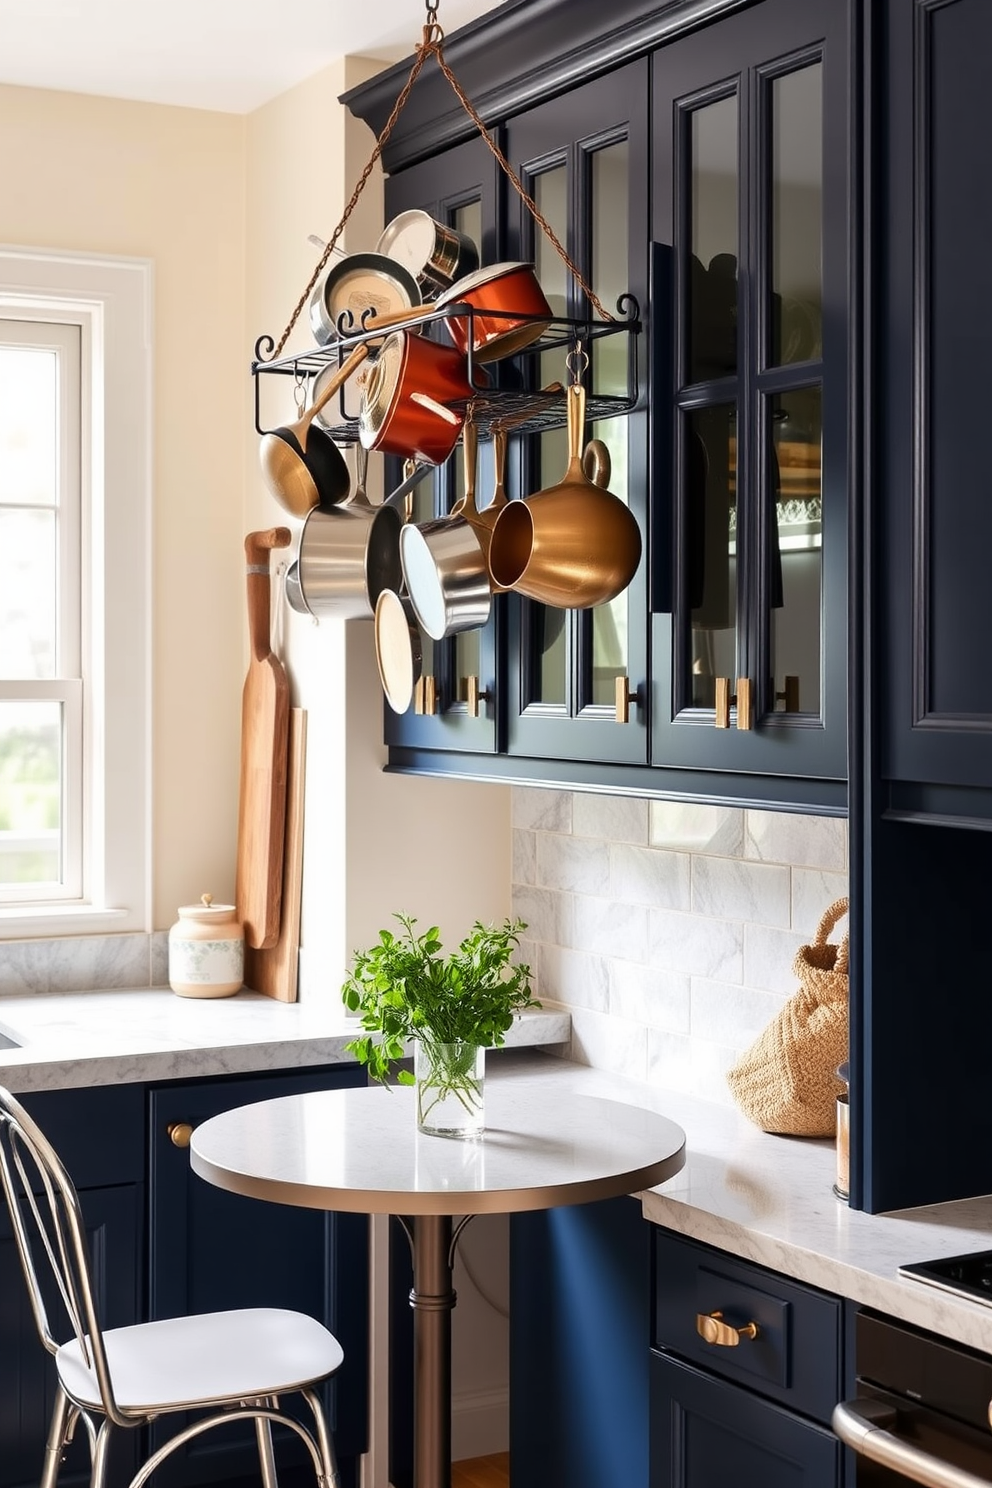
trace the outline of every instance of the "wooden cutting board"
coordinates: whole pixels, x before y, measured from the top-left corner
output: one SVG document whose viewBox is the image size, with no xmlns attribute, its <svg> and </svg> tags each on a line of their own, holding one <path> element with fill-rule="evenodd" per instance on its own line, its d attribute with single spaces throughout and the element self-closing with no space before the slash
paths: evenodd
<svg viewBox="0 0 992 1488">
<path fill-rule="evenodd" d="M 306 710 L 295 708 L 290 710 L 285 841 L 280 930 L 275 944 L 267 949 L 245 948 L 244 980 L 247 988 L 285 1002 L 296 1001 L 298 993 L 298 968 L 303 869 L 303 846 L 307 717 Z"/>
<path fill-rule="evenodd" d="M 246 947 L 258 949 L 274 946 L 279 934 L 283 870 L 289 716 L 289 682 L 282 664 L 272 653 L 270 638 L 270 551 L 288 546 L 292 536 L 288 528 L 280 527 L 248 534 L 245 539 L 248 615 L 251 656 L 243 691 L 236 894 L 238 917 L 243 923 Z"/>
</svg>

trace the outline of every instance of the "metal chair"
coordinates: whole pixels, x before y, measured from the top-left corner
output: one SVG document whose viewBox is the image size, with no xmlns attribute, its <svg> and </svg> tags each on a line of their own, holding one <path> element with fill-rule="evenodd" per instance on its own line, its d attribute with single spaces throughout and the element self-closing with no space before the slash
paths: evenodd
<svg viewBox="0 0 992 1488">
<path fill-rule="evenodd" d="M 178 1431 L 147 1459 L 132 1478 L 130 1488 L 139 1488 L 174 1450 L 212 1428 L 242 1418 L 254 1419 L 263 1488 L 278 1488 L 271 1430 L 273 1421 L 288 1427 L 303 1440 L 311 1456 L 319 1488 L 340 1488 L 333 1446 L 315 1387 L 339 1369 L 344 1354 L 335 1336 L 309 1315 L 278 1309 L 248 1309 L 154 1321 L 102 1332 L 98 1319 L 83 1220 L 76 1190 L 49 1141 L 15 1098 L 0 1086 L 0 1180 L 10 1210 L 16 1243 L 41 1341 L 55 1361 L 59 1388 L 48 1436 L 39 1488 L 55 1488 L 60 1462 L 80 1420 L 90 1441 L 91 1488 L 104 1488 L 110 1439 L 114 1429 L 136 1429 L 172 1412 L 206 1409 L 211 1413 Z M 73 1335 L 61 1344 L 52 1333 L 42 1282 L 51 1274 Z M 313 1413 L 312 1431 L 280 1407 L 279 1396 L 299 1392 Z"/>
</svg>

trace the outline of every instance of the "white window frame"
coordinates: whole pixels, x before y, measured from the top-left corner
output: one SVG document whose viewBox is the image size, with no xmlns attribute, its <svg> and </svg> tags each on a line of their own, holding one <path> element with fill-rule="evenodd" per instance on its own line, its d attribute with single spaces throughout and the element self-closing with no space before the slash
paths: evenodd
<svg viewBox="0 0 992 1488">
<path fill-rule="evenodd" d="M 26 319 L 63 321 L 80 325 L 82 358 L 81 496 L 82 500 L 80 657 L 82 681 L 83 788 L 82 793 L 82 881 L 77 899 L 0 905 L 0 939 L 105 931 L 151 931 L 152 728 L 152 352 L 153 266 L 149 260 L 0 246 L 0 314 Z"/>
</svg>

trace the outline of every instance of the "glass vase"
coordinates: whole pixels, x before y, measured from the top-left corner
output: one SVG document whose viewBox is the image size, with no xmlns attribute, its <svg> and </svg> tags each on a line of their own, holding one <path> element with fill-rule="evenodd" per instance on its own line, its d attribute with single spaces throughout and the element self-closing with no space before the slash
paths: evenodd
<svg viewBox="0 0 992 1488">
<path fill-rule="evenodd" d="M 415 1041 L 414 1064 L 418 1129 L 425 1134 L 457 1138 L 480 1137 L 484 1129 L 484 1073 L 485 1047 L 463 1042 L 438 1043 L 419 1038 Z"/>
</svg>

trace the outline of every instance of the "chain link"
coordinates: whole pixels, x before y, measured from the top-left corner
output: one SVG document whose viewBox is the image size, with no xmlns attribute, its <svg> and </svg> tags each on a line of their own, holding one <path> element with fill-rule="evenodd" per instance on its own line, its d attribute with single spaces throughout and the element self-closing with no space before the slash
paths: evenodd
<svg viewBox="0 0 992 1488">
<path fill-rule="evenodd" d="M 439 68 L 502 170 L 594 309 L 605 322 L 615 321 L 591 288 L 499 147 L 449 66 L 442 50 L 444 34 L 437 17 L 440 0 L 426 0 L 426 19 L 421 40 L 408 79 L 399 94 L 340 220 L 327 244 L 272 354 L 273 359 L 280 355 L 300 315 L 325 268 L 406 103 L 417 79 L 428 59 L 433 56 Z"/>
</svg>

